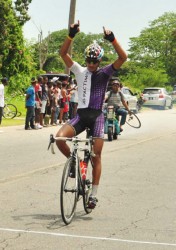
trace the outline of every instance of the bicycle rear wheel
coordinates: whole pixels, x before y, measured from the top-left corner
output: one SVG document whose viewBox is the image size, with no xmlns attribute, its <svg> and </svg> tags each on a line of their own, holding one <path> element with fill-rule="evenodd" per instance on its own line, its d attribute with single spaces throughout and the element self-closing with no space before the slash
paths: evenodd
<svg viewBox="0 0 176 250">
<path fill-rule="evenodd" d="M 78 191 L 78 162 L 76 159 L 75 174 L 75 178 L 72 178 L 68 175 L 70 175 L 71 164 L 72 158 L 71 156 L 67 161 L 65 165 L 62 177 L 61 185 L 60 200 L 61 212 L 62 218 L 64 222 L 66 225 L 70 224 L 74 216 L 76 208 L 77 203 Z"/>
<path fill-rule="evenodd" d="M 92 191 L 92 164 L 90 159 L 87 167 L 86 180 L 84 180 L 82 181 L 83 191 L 83 204 L 85 212 L 88 214 L 92 212 L 92 209 L 90 208 L 88 208 L 88 203 L 89 197 Z"/>
<path fill-rule="evenodd" d="M 135 115 L 132 111 L 130 116 L 129 113 L 126 118 L 126 123 L 130 126 L 134 128 L 140 128 L 141 127 L 141 123 L 139 119 L 136 114 Z"/>
<path fill-rule="evenodd" d="M 11 104 L 6 104 L 3 110 L 3 117 L 7 119 L 13 119 L 17 114 L 17 109 L 15 105 Z"/>
</svg>

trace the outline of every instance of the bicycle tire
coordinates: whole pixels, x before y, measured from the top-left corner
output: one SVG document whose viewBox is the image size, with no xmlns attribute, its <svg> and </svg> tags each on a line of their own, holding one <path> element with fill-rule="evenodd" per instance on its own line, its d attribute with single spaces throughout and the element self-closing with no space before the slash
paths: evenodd
<svg viewBox="0 0 176 250">
<path fill-rule="evenodd" d="M 108 141 L 112 141 L 113 139 L 113 128 L 112 127 L 108 127 Z"/>
<path fill-rule="evenodd" d="M 17 109 L 15 105 L 11 104 L 7 104 L 4 106 L 3 113 L 3 117 L 6 119 L 14 119 L 12 118 L 16 117 L 17 113 Z"/>
<path fill-rule="evenodd" d="M 131 111 L 131 115 L 127 114 L 126 121 L 126 123 L 130 126 L 134 128 L 140 128 L 141 126 L 141 122 L 137 116 L 137 115 L 132 112 Z"/>
<path fill-rule="evenodd" d="M 73 178 L 69 177 L 71 166 L 70 162 L 71 164 L 72 157 L 70 157 L 65 164 L 63 172 L 61 184 L 60 201 L 60 205 L 62 218 L 64 222 L 66 225 L 70 224 L 75 214 L 77 204 L 78 190 L 78 160 L 76 160 L 75 173 L 75 178 Z"/>
<path fill-rule="evenodd" d="M 92 160 L 90 159 L 88 163 L 86 176 L 86 180 L 82 181 L 83 198 L 83 206 L 86 213 L 88 214 L 92 212 L 92 209 L 88 207 L 88 203 L 89 197 L 92 191 Z"/>
<path fill-rule="evenodd" d="M 19 111 L 17 111 L 17 115 L 15 116 L 19 117 L 23 114 Z"/>
</svg>

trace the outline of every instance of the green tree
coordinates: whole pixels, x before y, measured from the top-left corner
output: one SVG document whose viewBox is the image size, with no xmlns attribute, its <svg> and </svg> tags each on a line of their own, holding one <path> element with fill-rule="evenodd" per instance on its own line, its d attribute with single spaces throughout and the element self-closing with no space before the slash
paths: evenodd
<svg viewBox="0 0 176 250">
<path fill-rule="evenodd" d="M 39 43 L 35 44 L 36 53 L 36 57 L 40 58 L 39 57 L 39 52 L 43 53 L 42 54 L 42 57 L 46 59 L 44 63 L 43 64 L 42 69 L 48 71 L 60 71 L 58 72 L 64 71 L 65 67 L 65 66 L 60 57 L 58 51 L 62 44 L 68 33 L 68 29 L 64 29 L 62 30 L 53 32 L 47 37 L 42 41 L 41 46 Z M 112 62 L 116 59 L 117 55 L 113 48 L 113 46 L 107 41 L 103 39 L 103 34 L 91 34 L 93 33 L 86 34 L 82 32 L 80 32 L 75 38 L 73 44 L 72 51 L 72 55 L 73 59 L 82 65 L 86 64 L 85 63 L 84 55 L 84 51 L 87 46 L 95 41 L 101 46 L 102 46 L 105 52 L 105 54 L 103 60 L 101 64 L 102 66 L 110 62 Z M 46 48 L 46 43 L 47 45 L 47 49 L 40 51 L 40 45 L 41 47 L 42 48 Z"/>
<path fill-rule="evenodd" d="M 146 69 L 150 70 L 150 71 L 154 70 L 159 77 L 160 81 L 157 83 L 153 77 L 153 85 L 154 84 L 159 84 L 163 82 L 167 78 L 170 83 L 174 83 L 176 80 L 176 73 L 175 75 L 176 69 L 176 13 L 172 12 L 167 12 L 169 13 L 165 13 L 157 19 L 151 22 L 149 28 L 142 30 L 140 36 L 131 38 L 130 41 L 129 57 L 131 62 L 135 63 L 136 67 L 143 69 L 143 74 L 146 74 Z M 152 79 L 149 79 L 150 81 L 146 83 L 148 85 L 151 81 Z M 164 76 L 167 75 L 168 77 Z"/>
<path fill-rule="evenodd" d="M 19 86 L 17 82 L 12 82 L 12 78 L 22 78 L 18 75 L 26 75 L 30 78 L 31 70 L 31 65 L 33 65 L 32 58 L 29 53 L 29 49 L 26 47 L 25 42 L 23 37 L 22 26 L 28 19 L 24 12 L 18 8 L 19 15 L 17 15 L 15 8 L 12 3 L 12 0 L 0 0 L 0 17 L 1 21 L 0 32 L 1 36 L 0 37 L 0 75 L 6 76 L 10 78 L 9 85 L 9 89 L 18 88 Z M 18 5 L 22 7 L 25 3 L 25 1 L 16 1 L 16 9 Z M 29 2 L 31 1 L 27 1 L 26 4 Z"/>
<path fill-rule="evenodd" d="M 161 87 L 166 87 L 166 83 L 168 82 L 168 76 L 164 70 L 160 69 L 156 69 L 149 67 L 150 68 L 145 67 L 141 67 L 140 64 L 138 65 L 132 62 L 128 62 L 124 65 L 123 72 L 123 76 L 121 80 L 125 82 L 125 84 L 131 88 L 132 89 L 134 89 L 139 92 L 145 88 L 146 87 L 154 87 L 152 86 Z"/>
<path fill-rule="evenodd" d="M 17 0 L 13 3 L 15 4 L 14 10 L 15 8 L 16 14 L 18 21 L 19 24 L 24 25 L 29 19 L 30 21 L 30 18 L 28 14 L 28 8 L 29 4 L 33 1 L 31 0 Z"/>
</svg>

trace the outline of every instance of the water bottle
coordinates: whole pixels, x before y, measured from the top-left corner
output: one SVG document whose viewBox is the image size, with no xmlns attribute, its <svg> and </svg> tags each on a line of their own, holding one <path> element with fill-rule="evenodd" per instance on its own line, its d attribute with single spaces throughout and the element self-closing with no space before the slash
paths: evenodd
<svg viewBox="0 0 176 250">
<path fill-rule="evenodd" d="M 84 166 L 84 170 L 85 176 L 86 178 L 87 170 L 87 163 L 84 161 L 83 160 Z"/>
<path fill-rule="evenodd" d="M 84 161 L 80 160 L 81 176 L 83 181 L 84 180 L 86 179 L 85 169 L 84 165 Z"/>
<path fill-rule="evenodd" d="M 82 180 L 85 180 L 86 179 L 87 167 L 87 163 L 81 160 L 80 161 L 81 174 Z"/>
</svg>

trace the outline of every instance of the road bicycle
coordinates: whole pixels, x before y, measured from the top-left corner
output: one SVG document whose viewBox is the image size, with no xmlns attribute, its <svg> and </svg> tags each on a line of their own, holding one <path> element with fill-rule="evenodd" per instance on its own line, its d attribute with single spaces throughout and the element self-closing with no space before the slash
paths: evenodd
<svg viewBox="0 0 176 250">
<path fill-rule="evenodd" d="M 71 138 L 65 137 L 54 137 L 51 133 L 48 149 L 49 149 L 51 145 L 51 152 L 54 153 L 54 145 L 55 141 L 60 140 L 68 142 L 71 142 L 71 155 L 67 160 L 65 164 L 62 176 L 60 194 L 60 206 L 62 218 L 66 225 L 70 224 L 75 214 L 76 210 L 77 203 L 82 197 L 84 210 L 87 214 L 91 213 L 92 209 L 88 207 L 88 203 L 89 197 L 91 193 L 92 187 L 92 172 L 93 164 L 92 157 L 96 157 L 93 151 L 93 145 L 94 141 L 92 137 L 93 136 L 89 136 L 89 130 L 87 127 L 86 132 L 86 138 L 84 139 L 75 136 Z M 75 175 L 73 179 L 73 175 L 72 177 L 73 171 L 73 166 Z M 82 146 L 80 146 L 81 143 L 86 143 Z M 82 159 L 80 156 L 82 150 Z"/>
<path fill-rule="evenodd" d="M 16 106 L 15 105 L 10 103 L 6 103 L 7 101 L 7 99 L 5 99 L 5 104 L 3 110 L 3 117 L 6 119 L 13 119 L 13 118 L 21 116 L 21 112 L 18 111 Z"/>
<path fill-rule="evenodd" d="M 5 103 L 3 110 L 3 117 L 7 119 L 12 119 L 17 116 L 17 107 L 15 105 L 11 104 L 9 104 Z"/>
</svg>

